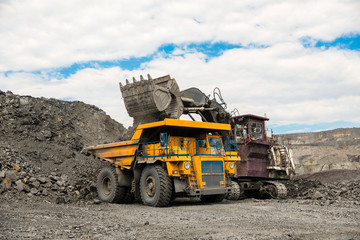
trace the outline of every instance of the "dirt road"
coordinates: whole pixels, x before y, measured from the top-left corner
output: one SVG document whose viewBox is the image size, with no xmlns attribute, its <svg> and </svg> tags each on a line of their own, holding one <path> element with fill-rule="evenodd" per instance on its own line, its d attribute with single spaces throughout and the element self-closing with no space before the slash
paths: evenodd
<svg viewBox="0 0 360 240">
<path fill-rule="evenodd" d="M 138 204 L 122 205 L 102 203 L 98 205 L 93 204 L 61 205 L 43 202 L 15 202 L 0 203 L 0 239 L 139 239 L 360 239 L 360 206 L 352 202 L 346 202 L 324 206 L 317 205 L 313 200 L 264 200 L 248 199 L 235 202 L 227 201 L 217 204 L 206 204 L 195 200 L 181 199 L 176 201 L 168 208 L 157 208 L 149 207 Z"/>
</svg>

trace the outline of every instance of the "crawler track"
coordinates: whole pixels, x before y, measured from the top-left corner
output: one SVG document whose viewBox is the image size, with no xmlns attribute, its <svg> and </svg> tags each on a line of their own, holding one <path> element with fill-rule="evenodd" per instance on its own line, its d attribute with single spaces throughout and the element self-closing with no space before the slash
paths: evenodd
<svg viewBox="0 0 360 240">
<path fill-rule="evenodd" d="M 272 197 L 275 198 L 286 198 L 287 196 L 287 190 L 286 186 L 282 183 L 278 181 L 265 181 L 264 183 L 268 185 L 274 186 L 276 195 L 271 194 Z"/>
</svg>

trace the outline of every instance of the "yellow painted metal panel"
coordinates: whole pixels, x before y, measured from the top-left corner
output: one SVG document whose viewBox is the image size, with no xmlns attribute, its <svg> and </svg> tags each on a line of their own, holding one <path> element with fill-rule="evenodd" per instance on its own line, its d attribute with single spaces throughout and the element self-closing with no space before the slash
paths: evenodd
<svg viewBox="0 0 360 240">
<path fill-rule="evenodd" d="M 115 159 L 115 164 L 120 166 L 123 167 L 130 166 L 134 158 L 133 156 L 128 156 L 130 157 L 120 157 Z"/>
<path fill-rule="evenodd" d="M 135 132 L 132 138 L 131 139 L 132 141 L 139 140 L 142 134 L 143 130 L 138 127 Z"/>
<path fill-rule="evenodd" d="M 177 127 L 194 128 L 202 129 L 217 130 L 222 130 L 227 131 L 231 130 L 231 126 L 228 124 L 215 123 L 205 122 L 191 121 L 187 120 L 169 119 L 164 119 L 163 121 L 159 121 L 157 122 L 139 125 L 137 128 L 138 130 L 143 129 L 158 127 L 163 126 L 172 126 Z"/>
<path fill-rule="evenodd" d="M 233 167 L 233 169 L 230 168 L 230 163 L 233 162 L 235 164 L 236 161 L 240 161 L 240 155 L 239 157 L 237 151 L 227 151 L 224 159 L 225 163 L 225 170 L 230 174 L 235 174 L 235 170 L 236 166 Z"/>
<path fill-rule="evenodd" d="M 137 145 L 137 143 L 135 143 L 132 141 L 125 141 L 123 142 L 118 142 L 107 144 L 91 146 L 86 148 L 86 150 L 101 149 L 106 149 L 104 148 L 108 149 L 109 148 L 120 147 L 132 145 Z"/>
</svg>

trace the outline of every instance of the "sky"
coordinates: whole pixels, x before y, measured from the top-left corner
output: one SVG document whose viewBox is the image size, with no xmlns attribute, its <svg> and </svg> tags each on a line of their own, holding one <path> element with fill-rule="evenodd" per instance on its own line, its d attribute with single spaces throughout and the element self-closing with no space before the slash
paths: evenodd
<svg viewBox="0 0 360 240">
<path fill-rule="evenodd" d="M 212 0 L 184 1 L 145 0 L 135 1 L 113 0 L 96 1 L 68 0 L 0 0 L 0 91 L 11 91 L 16 94 L 59 99 L 67 101 L 80 101 L 97 106 L 126 127 L 132 125 L 132 118 L 127 114 L 119 87 L 119 82 L 125 83 L 125 79 L 149 74 L 154 78 L 168 74 L 177 81 L 181 90 L 196 86 L 209 96 L 215 87 L 219 87 L 230 112 L 236 108 L 240 114 L 254 114 L 269 117 L 268 127 L 276 133 L 312 132 L 347 127 L 360 127 L 360 0 L 234 0 L 216 1 Z"/>
</svg>

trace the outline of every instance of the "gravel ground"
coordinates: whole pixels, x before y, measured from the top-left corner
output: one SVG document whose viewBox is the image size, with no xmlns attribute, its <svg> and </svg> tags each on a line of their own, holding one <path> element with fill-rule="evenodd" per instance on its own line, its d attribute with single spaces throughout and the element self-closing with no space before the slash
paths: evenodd
<svg viewBox="0 0 360 240">
<path fill-rule="evenodd" d="M 138 204 L 121 205 L 117 204 L 55 204 L 48 202 L 37 202 L 30 199 L 25 205 L 23 201 L 0 203 L 0 239 L 155 239 L 360 239 L 360 208 L 351 201 L 329 206 L 318 205 L 312 200 L 295 199 L 281 200 L 267 200 L 247 199 L 239 201 L 226 201 L 216 204 L 205 204 L 196 200 L 182 199 L 177 200 L 168 208 L 157 208 L 149 207 Z"/>
</svg>

